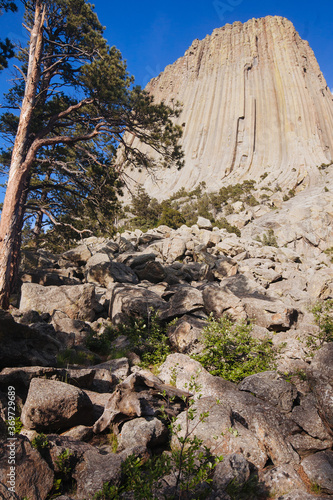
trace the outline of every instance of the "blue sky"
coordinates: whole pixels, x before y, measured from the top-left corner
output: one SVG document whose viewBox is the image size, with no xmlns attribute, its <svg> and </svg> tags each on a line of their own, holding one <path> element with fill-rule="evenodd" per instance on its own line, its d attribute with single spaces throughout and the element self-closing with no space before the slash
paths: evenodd
<svg viewBox="0 0 333 500">
<path fill-rule="evenodd" d="M 153 0 L 142 1 L 132 0 L 121 1 L 94 0 L 95 9 L 101 22 L 106 28 L 105 35 L 110 45 L 116 45 L 127 61 L 129 72 L 135 76 L 136 83 L 143 86 L 153 77 L 158 75 L 166 66 L 182 56 L 195 38 L 202 39 L 216 28 L 235 21 L 245 22 L 250 19 L 272 15 L 284 16 L 291 20 L 302 38 L 308 41 L 316 56 L 329 87 L 333 90 L 333 0 L 302 1 L 298 0 L 273 0 L 269 1 L 257 0 L 169 0 L 164 2 Z M 16 14 L 4 14 L 0 19 L 0 38 L 8 37 L 26 43 L 26 31 L 21 26 L 22 10 Z M 0 73 L 0 102 L 2 94 L 10 87 L 10 70 Z"/>
</svg>

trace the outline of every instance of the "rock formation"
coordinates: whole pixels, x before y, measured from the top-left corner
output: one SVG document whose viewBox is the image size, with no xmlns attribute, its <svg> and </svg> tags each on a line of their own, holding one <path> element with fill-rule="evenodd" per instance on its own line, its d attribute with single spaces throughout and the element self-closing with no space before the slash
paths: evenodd
<svg viewBox="0 0 333 500">
<path fill-rule="evenodd" d="M 208 190 L 216 190 L 223 185 L 235 183 L 245 179 L 259 180 L 264 173 L 268 173 L 267 182 L 277 183 L 284 189 L 294 188 L 301 184 L 305 186 L 315 181 L 318 175 L 317 165 L 332 163 L 333 157 L 333 98 L 321 72 L 314 54 L 308 43 L 300 38 L 292 23 L 285 18 L 269 16 L 261 19 L 252 19 L 244 24 L 236 22 L 215 30 L 203 40 L 195 40 L 185 54 L 156 78 L 152 79 L 146 89 L 159 101 L 164 101 L 169 105 L 176 100 L 182 104 L 183 110 L 176 122 L 183 127 L 182 143 L 185 154 L 185 167 L 180 171 L 173 169 L 157 170 L 152 178 L 143 172 L 128 172 L 132 179 L 144 185 L 150 195 L 162 199 L 184 186 L 189 190 L 202 181 L 206 182 Z"/>
<path fill-rule="evenodd" d="M 152 454 L 178 447 L 187 425 L 186 400 L 193 398 L 194 420 L 189 423 L 195 437 L 210 449 L 210 454 L 224 457 L 212 474 L 212 489 L 202 483 L 208 500 L 239 498 L 293 500 L 316 500 L 333 497 L 333 342 L 324 342 L 320 349 L 312 349 L 307 341 L 315 340 L 320 330 L 308 308 L 316 302 L 333 298 L 333 275 L 330 255 L 319 243 L 315 253 L 298 253 L 284 246 L 284 236 L 277 233 L 276 246 L 268 246 L 254 238 L 266 230 L 264 225 L 243 232 L 241 238 L 213 226 L 201 216 L 193 227 L 183 226 L 176 230 L 163 226 L 147 231 L 125 231 L 114 239 L 90 237 L 62 255 L 53 255 L 45 250 L 25 251 L 21 274 L 22 284 L 19 303 L 8 312 L 0 311 L 0 336 L 4 343 L 0 355 L 0 496 L 5 500 L 26 498 L 46 500 L 59 493 L 62 500 L 92 500 L 105 484 L 116 485 L 122 482 L 121 463 L 132 454 L 145 460 Z M 194 357 L 203 350 L 203 331 L 212 312 L 217 319 L 226 313 L 238 320 L 256 318 L 251 338 L 263 339 L 270 336 L 274 346 L 281 346 L 276 368 L 252 374 L 237 383 L 209 373 Z M 93 334 L 96 342 L 105 328 L 126 323 L 129 317 L 136 318 L 136 329 L 141 319 L 147 317 L 152 306 L 168 324 L 169 353 L 157 374 L 139 366 L 144 351 L 131 341 L 128 330 L 112 342 L 113 350 L 104 346 L 98 353 L 88 350 L 86 341 Z M 16 496 L 8 490 L 9 465 L 4 422 L 8 414 L 8 386 L 15 388 L 17 412 L 23 425 L 15 441 L 17 475 Z M 168 473 L 160 484 L 159 497 L 175 495 L 174 475 Z M 288 238 L 309 240 L 311 228 L 296 219 L 295 234 L 287 234 Z M 257 480 L 252 496 L 237 496 L 243 486 L 248 489 Z M 171 435 L 166 424 L 173 417 L 180 432 Z M 110 425 L 118 445 L 117 451 L 110 441 Z M 235 483 L 238 489 L 233 497 L 227 494 Z M 209 415 L 199 423 L 199 416 L 205 412 Z M 136 330 L 135 340 L 141 338 L 140 330 Z M 192 391 L 192 376 L 198 387 Z M 119 498 L 130 498 L 125 492 Z"/>
</svg>

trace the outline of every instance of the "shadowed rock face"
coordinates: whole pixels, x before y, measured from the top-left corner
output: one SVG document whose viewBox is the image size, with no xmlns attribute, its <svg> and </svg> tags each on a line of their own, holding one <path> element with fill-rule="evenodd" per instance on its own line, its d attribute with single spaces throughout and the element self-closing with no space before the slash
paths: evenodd
<svg viewBox="0 0 333 500">
<path fill-rule="evenodd" d="M 317 165 L 332 163 L 333 155 L 333 99 L 313 52 L 306 41 L 302 40 L 291 22 L 284 18 L 268 16 L 260 19 L 252 19 L 244 24 L 236 22 L 215 30 L 203 40 L 195 40 L 183 56 L 147 85 L 147 90 L 159 101 L 163 100 L 168 104 L 178 100 L 184 108 L 176 123 L 183 127 L 182 143 L 185 154 L 185 167 L 179 172 L 173 169 L 157 171 L 155 178 L 147 177 L 146 173 L 131 172 L 131 177 L 143 184 L 151 196 L 163 199 L 183 186 L 190 189 L 202 181 L 206 182 L 208 190 L 215 190 L 226 184 L 232 184 L 245 179 L 254 179 L 258 181 L 263 173 L 268 173 L 267 182 L 277 182 L 283 189 L 293 188 L 303 182 L 307 185 L 319 175 Z"/>
</svg>

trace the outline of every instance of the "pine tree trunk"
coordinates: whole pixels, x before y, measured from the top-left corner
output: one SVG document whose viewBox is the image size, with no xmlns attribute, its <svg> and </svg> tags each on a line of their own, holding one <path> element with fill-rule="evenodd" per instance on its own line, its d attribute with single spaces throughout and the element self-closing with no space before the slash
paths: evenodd
<svg viewBox="0 0 333 500">
<path fill-rule="evenodd" d="M 18 129 L 14 144 L 7 188 L 0 223 L 0 307 L 5 309 L 9 308 L 9 297 L 14 284 L 14 279 L 18 269 L 19 250 L 24 211 L 23 201 L 25 197 L 24 192 L 27 187 L 27 183 L 34 155 L 29 153 L 29 129 L 32 117 L 39 80 L 40 62 L 42 51 L 42 36 L 44 17 L 44 11 L 41 0 L 35 0 L 35 17 L 30 39 L 28 70 Z"/>
</svg>

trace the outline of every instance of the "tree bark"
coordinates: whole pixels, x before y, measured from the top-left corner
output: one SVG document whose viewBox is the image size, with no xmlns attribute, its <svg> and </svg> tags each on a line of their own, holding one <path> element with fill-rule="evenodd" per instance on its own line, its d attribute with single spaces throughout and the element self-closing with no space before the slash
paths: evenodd
<svg viewBox="0 0 333 500">
<path fill-rule="evenodd" d="M 25 197 L 24 193 L 33 159 L 27 159 L 27 154 L 29 147 L 29 130 L 33 114 L 40 74 L 40 63 L 42 51 L 43 37 L 44 10 L 41 0 L 36 0 L 34 24 L 31 31 L 28 66 L 25 88 L 18 128 L 14 144 L 7 188 L 0 223 L 0 307 L 5 309 L 9 308 L 9 297 L 14 284 L 14 278 L 17 271 L 17 265 L 18 251 L 20 244 L 21 233 L 23 222 L 24 209 L 23 202 Z"/>
</svg>

